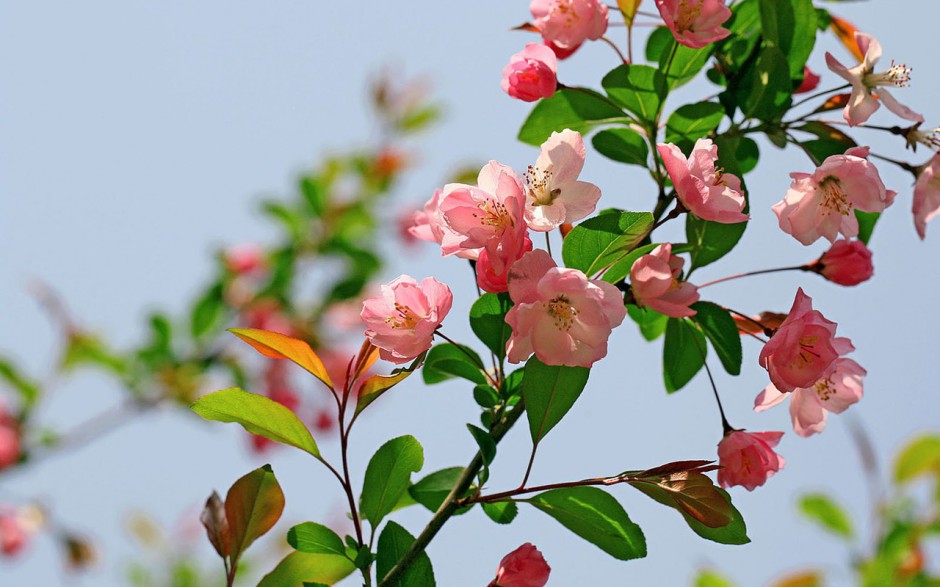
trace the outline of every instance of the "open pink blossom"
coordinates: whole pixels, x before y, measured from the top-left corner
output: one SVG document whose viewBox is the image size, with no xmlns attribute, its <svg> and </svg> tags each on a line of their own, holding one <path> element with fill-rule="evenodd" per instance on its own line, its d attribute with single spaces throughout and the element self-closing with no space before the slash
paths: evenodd
<svg viewBox="0 0 940 587">
<path fill-rule="evenodd" d="M 940 213 L 940 154 L 936 154 L 920 171 L 914 188 L 913 207 L 913 212 L 915 227 L 920 238 L 924 239 L 926 235 L 926 224 Z"/>
<path fill-rule="evenodd" d="M 877 169 L 867 158 L 869 153 L 868 147 L 852 147 L 842 155 L 829 156 L 812 174 L 794 172 L 789 175 L 793 180 L 784 198 L 771 208 L 778 218 L 780 228 L 806 246 L 823 237 L 834 243 L 839 233 L 848 238 L 857 237 L 859 228 L 854 209 L 869 212 L 882 212 L 893 202 L 896 192 L 886 189 Z"/>
<path fill-rule="evenodd" d="M 433 278 L 426 278 L 419 283 L 411 276 L 403 275 L 381 287 L 381 295 L 364 300 L 361 316 L 367 327 L 365 335 L 380 351 L 380 358 L 395 363 L 406 363 L 430 348 L 434 332 L 440 325 L 451 308 L 453 297 L 449 287 Z"/>
<path fill-rule="evenodd" d="M 530 9 L 533 19 L 533 26 L 540 32 L 544 39 L 563 49 L 575 48 L 586 40 L 597 40 L 605 33 L 608 25 L 608 7 L 600 0 L 531 0 Z"/>
<path fill-rule="evenodd" d="M 525 221 L 533 231 L 548 232 L 565 223 L 573 223 L 590 215 L 596 208 L 601 192 L 597 185 L 577 180 L 585 161 L 585 148 L 581 133 L 566 129 L 560 133 L 554 131 L 548 140 L 541 145 L 541 151 L 534 165 L 529 166 L 525 174 L 526 195 L 525 206 Z"/>
<path fill-rule="evenodd" d="M 833 344 L 837 325 L 826 319 L 819 311 L 812 309 L 812 299 L 799 288 L 791 310 L 759 354 L 759 364 L 766 369 L 774 386 L 782 392 L 789 392 L 798 387 L 810 387 L 826 373 L 839 354 Z"/>
<path fill-rule="evenodd" d="M 510 362 L 519 364 L 533 354 L 545 364 L 589 367 L 607 354 L 607 341 L 613 328 L 621 324 L 626 314 L 620 291 L 614 285 L 598 280 L 590 280 L 580 270 L 559 268 L 547 252 L 539 249 L 526 254 L 510 268 L 508 285 L 510 297 L 515 304 L 505 317 L 513 332 L 507 344 L 507 355 Z"/>
<path fill-rule="evenodd" d="M 873 276 L 872 252 L 861 241 L 855 240 L 851 241 L 840 239 L 834 243 L 819 259 L 810 265 L 810 269 L 820 274 L 828 280 L 839 285 L 853 286 L 868 280 Z"/>
<path fill-rule="evenodd" d="M 789 397 L 790 401 L 789 409 L 795 433 L 804 438 L 820 432 L 825 428 L 828 412 L 840 414 L 863 397 L 863 384 L 862 379 L 866 374 L 866 370 L 853 360 L 839 356 L 833 363 L 828 373 L 810 386 L 795 388 L 792 393 L 783 393 L 771 384 L 756 397 L 754 411 L 762 411 L 780 403 Z M 837 350 L 843 355 L 855 350 L 847 339 L 842 338 L 835 340 Z"/>
<path fill-rule="evenodd" d="M 730 36 L 730 31 L 722 26 L 732 15 L 731 11 L 725 4 L 724 0 L 656 0 L 656 5 L 666 25 L 678 43 L 688 47 L 697 49 Z"/>
<path fill-rule="evenodd" d="M 778 471 L 785 467 L 785 459 L 772 450 L 782 438 L 783 432 L 760 432 L 752 433 L 741 430 L 727 432 L 718 446 L 719 468 L 717 478 L 721 487 L 742 486 L 750 491 L 763 484 Z"/>
<path fill-rule="evenodd" d="M 551 41 L 543 40 L 544 44 L 551 49 L 559 61 L 564 60 L 571 56 L 581 47 L 581 43 L 572 47 L 562 48 Z"/>
<path fill-rule="evenodd" d="M 19 425 L 15 418 L 9 413 L 4 405 L 0 402 L 0 471 L 14 464 L 19 460 L 21 448 Z"/>
<path fill-rule="evenodd" d="M 811 92 L 817 88 L 821 79 L 819 75 L 812 71 L 808 66 L 804 66 L 804 74 L 803 79 L 800 85 L 793 93 L 795 94 L 799 94 Z"/>
<path fill-rule="evenodd" d="M 503 68 L 502 75 L 501 88 L 512 97 L 528 102 L 534 101 L 552 96 L 557 88 L 557 58 L 552 49 L 543 44 L 531 43 L 525 46 L 522 51 L 511 56 L 509 63 Z"/>
<path fill-rule="evenodd" d="M 477 252 L 486 248 L 493 270 L 498 274 L 506 272 L 506 261 L 519 258 L 519 252 L 524 248 L 527 231 L 524 215 L 525 194 L 522 182 L 512 169 L 495 161 L 490 161 L 479 173 L 477 187 L 461 184 L 446 184 L 440 197 L 439 210 L 447 228 L 442 231 L 442 253 L 446 255 L 457 254 L 468 250 Z"/>
<path fill-rule="evenodd" d="M 697 313 L 689 307 L 699 300 L 698 288 L 692 284 L 679 280 L 684 262 L 682 258 L 671 254 L 672 247 L 671 243 L 663 243 L 633 263 L 630 272 L 631 291 L 638 306 L 647 307 L 664 315 L 677 318 L 690 317 Z"/>
<path fill-rule="evenodd" d="M 498 568 L 496 578 L 490 583 L 489 587 L 544 587 L 548 580 L 551 569 L 538 549 L 530 543 L 526 543 L 505 556 L 501 561 Z"/>
<path fill-rule="evenodd" d="M 749 218 L 743 211 L 746 201 L 741 189 L 740 179 L 732 174 L 727 174 L 716 168 L 715 164 L 718 158 L 718 147 L 709 139 L 698 139 L 688 159 L 677 146 L 672 144 L 658 144 L 657 149 L 663 161 L 680 201 L 689 212 L 700 218 L 721 223 L 736 223 L 745 221 Z"/>
<path fill-rule="evenodd" d="M 422 209 L 414 212 L 411 219 L 411 224 L 408 229 L 409 233 L 416 239 L 441 245 L 444 239 L 445 232 L 450 232 L 450 238 L 455 239 L 460 237 L 452 233 L 446 223 L 440 211 L 441 189 L 436 189 Z M 476 260 L 479 255 L 479 249 L 466 249 L 458 248 L 453 254 L 461 258 Z"/>
<path fill-rule="evenodd" d="M 5 509 L 0 512 L 0 553 L 9 556 L 14 556 L 21 552 L 28 542 L 30 532 L 24 525 L 19 514 L 16 510 L 9 510 Z"/>
<path fill-rule="evenodd" d="M 826 61 L 829 69 L 850 83 L 852 87 L 851 96 L 843 111 L 843 118 L 852 126 L 865 123 L 879 107 L 882 102 L 890 111 L 904 119 L 919 122 L 925 121 L 922 115 L 899 103 L 887 89 L 889 87 L 905 87 L 908 83 L 911 69 L 905 65 L 895 65 L 893 61 L 890 67 L 884 72 L 875 73 L 873 68 L 882 55 L 882 49 L 880 44 L 873 36 L 856 31 L 855 39 L 859 49 L 864 56 L 863 62 L 850 68 L 846 67 L 830 53 L 826 52 Z"/>
<path fill-rule="evenodd" d="M 494 269 L 490 261 L 488 252 L 484 248 L 481 252 L 475 268 L 478 286 L 484 291 L 491 293 L 500 293 L 508 291 L 508 281 L 509 269 L 518 258 L 510 259 L 503 259 L 504 272 L 498 274 Z M 526 234 L 523 248 L 517 251 L 520 257 L 533 249 L 532 241 Z"/>
</svg>

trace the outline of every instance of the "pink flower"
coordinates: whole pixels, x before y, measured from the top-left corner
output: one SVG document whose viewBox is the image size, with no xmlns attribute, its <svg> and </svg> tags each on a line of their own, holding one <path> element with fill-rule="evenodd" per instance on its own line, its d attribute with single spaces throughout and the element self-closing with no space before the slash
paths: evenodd
<svg viewBox="0 0 940 587">
<path fill-rule="evenodd" d="M 408 229 L 409 233 L 416 239 L 441 245 L 444 240 L 444 236 L 447 232 L 450 240 L 456 239 L 460 236 L 454 234 L 447 225 L 440 211 L 440 202 L 443 190 L 437 189 L 424 205 L 422 209 L 413 213 L 411 221 L 411 225 Z M 461 249 L 452 252 L 458 257 L 472 260 L 476 260 L 479 255 L 479 249 Z"/>
<path fill-rule="evenodd" d="M 778 404 L 790 397 L 790 413 L 795 433 L 802 437 L 807 437 L 822 431 L 825 427 L 828 412 L 840 414 L 863 397 L 863 378 L 868 372 L 853 360 L 840 357 L 833 364 L 828 374 L 810 386 L 797 388 L 790 394 L 782 393 L 771 384 L 756 397 L 754 409 L 759 412 Z M 841 338 L 834 340 L 841 356 L 855 350 L 847 339 Z"/>
<path fill-rule="evenodd" d="M 573 223 L 586 217 L 594 211 L 601 194 L 600 189 L 594 184 L 577 180 L 585 161 L 585 149 L 582 136 L 579 132 L 566 129 L 560 133 L 554 131 L 548 140 L 541 145 L 541 151 L 534 166 L 529 166 L 525 174 L 526 193 L 525 210 L 525 221 L 533 231 L 548 232 L 565 223 Z"/>
<path fill-rule="evenodd" d="M 500 293 L 508 291 L 508 283 L 509 267 L 519 258 L 511 259 L 503 259 L 503 265 L 505 269 L 502 273 L 498 273 L 494 270 L 493 265 L 490 261 L 487 251 L 484 249 L 480 254 L 476 264 L 477 285 L 484 291 L 491 293 Z M 526 235 L 524 238 L 524 243 L 523 248 L 518 251 L 519 257 L 533 249 L 532 240 Z"/>
<path fill-rule="evenodd" d="M 16 420 L 6 409 L 1 403 L 0 406 L 0 471 L 14 464 L 19 460 L 21 449 L 19 426 Z"/>
<path fill-rule="evenodd" d="M 586 40 L 596 40 L 605 34 L 608 24 L 608 8 L 604 3 L 597 0 L 531 0 L 530 9 L 533 19 L 533 25 L 542 35 L 545 41 L 549 41 L 562 49 L 571 49 L 581 44 Z"/>
<path fill-rule="evenodd" d="M 656 5 L 665 23 L 678 43 L 694 49 L 702 48 L 711 43 L 725 38 L 730 34 L 729 30 L 720 26 L 731 17 L 731 12 L 722 0 L 656 0 Z"/>
<path fill-rule="evenodd" d="M 667 171 L 674 185 L 678 197 L 683 206 L 693 214 L 700 218 L 721 223 L 736 223 L 746 221 L 749 217 L 742 212 L 746 202 L 741 189 L 740 179 L 732 174 L 726 174 L 716 168 L 715 164 L 718 158 L 718 149 L 710 139 L 698 139 L 688 160 L 677 146 L 670 144 L 658 144 L 657 149 L 664 162 Z"/>
<path fill-rule="evenodd" d="M 411 276 L 403 275 L 381 287 L 381 295 L 364 300 L 361 316 L 367 327 L 365 335 L 380 351 L 380 358 L 395 363 L 406 363 L 430 348 L 434 332 L 441 324 L 451 307 L 453 297 L 449 288 L 432 277 L 426 278 L 419 283 Z"/>
<path fill-rule="evenodd" d="M 807 93 L 812 91 L 818 87 L 821 78 L 807 66 L 804 66 L 804 75 L 803 80 L 798 88 L 792 93 L 797 94 Z"/>
<path fill-rule="evenodd" d="M 904 65 L 895 65 L 893 61 L 889 70 L 874 74 L 874 67 L 882 54 L 881 44 L 873 37 L 865 33 L 855 32 L 855 39 L 859 49 L 864 55 L 864 61 L 851 68 L 846 67 L 827 51 L 826 60 L 829 69 L 850 83 L 852 87 L 851 96 L 843 111 L 844 119 L 852 126 L 864 123 L 879 107 L 881 101 L 891 111 L 902 118 L 917 122 L 924 122 L 923 116 L 902 105 L 888 92 L 887 87 L 905 87 L 908 83 L 911 69 Z"/>
<path fill-rule="evenodd" d="M 263 250 L 257 244 L 243 244 L 230 247 L 223 253 L 223 258 L 225 265 L 232 273 L 239 274 L 244 274 L 253 273 L 264 268 L 266 263 Z"/>
<path fill-rule="evenodd" d="M 913 201 L 913 212 L 915 227 L 920 238 L 924 239 L 926 235 L 926 224 L 940 213 L 940 154 L 933 157 L 920 171 L 915 185 Z"/>
<path fill-rule="evenodd" d="M 671 254 L 672 247 L 671 243 L 665 243 L 658 246 L 649 253 L 639 258 L 632 266 L 630 272 L 631 290 L 638 306 L 647 307 L 664 315 L 677 318 L 690 317 L 697 313 L 689 307 L 700 299 L 696 286 L 679 280 L 684 262 L 682 258 Z"/>
<path fill-rule="evenodd" d="M 543 40 L 543 43 L 553 51 L 558 60 L 565 60 L 577 51 L 582 46 L 579 44 L 569 48 L 562 48 L 552 42 L 547 40 Z"/>
<path fill-rule="evenodd" d="M 812 174 L 794 172 L 789 175 L 793 180 L 785 198 L 771 208 L 778 217 L 780 228 L 806 246 L 823 236 L 833 243 L 839 233 L 850 239 L 858 235 L 858 223 L 853 209 L 869 212 L 882 212 L 893 202 L 896 192 L 886 189 L 875 166 L 867 158 L 869 151 L 868 147 L 852 147 L 842 155 L 829 156 Z"/>
<path fill-rule="evenodd" d="M 20 552 L 26 546 L 30 533 L 24 526 L 17 512 L 5 510 L 0 512 L 0 552 L 8 556 L 14 556 Z"/>
<path fill-rule="evenodd" d="M 502 75 L 501 88 L 512 97 L 528 102 L 534 101 L 552 96 L 557 88 L 557 58 L 554 52 L 544 44 L 531 43 L 526 45 L 522 51 L 511 56 L 509 63 L 503 68 Z"/>
<path fill-rule="evenodd" d="M 782 392 L 789 392 L 798 387 L 810 387 L 826 373 L 839 354 L 834 346 L 834 339 L 836 324 L 828 320 L 818 311 L 812 309 L 812 299 L 799 288 L 794 303 L 788 315 L 765 345 L 759 356 L 759 363 L 768 371 L 772 384 Z"/>
<path fill-rule="evenodd" d="M 838 240 L 815 262 L 809 267 L 830 281 L 843 286 L 853 286 L 870 279 L 873 274 L 872 253 L 861 241 Z"/>
<path fill-rule="evenodd" d="M 559 268 L 548 253 L 539 249 L 526 254 L 510 268 L 508 285 L 510 297 L 515 304 L 505 317 L 513 332 L 507 344 L 507 355 L 510 362 L 517 363 L 525 360 L 534 353 L 544 364 L 589 367 L 607 354 L 607 341 L 613 328 L 621 324 L 626 314 L 620 291 L 614 285 L 598 280 L 589 280 L 580 270 Z"/>
<path fill-rule="evenodd" d="M 542 587 L 547 583 L 551 569 L 538 549 L 530 543 L 526 543 L 505 556 L 501 561 L 498 568 L 496 577 L 489 587 Z"/>
<path fill-rule="evenodd" d="M 734 430 L 726 434 L 718 446 L 719 466 L 717 477 L 719 483 L 722 487 L 743 486 L 750 492 L 764 483 L 785 465 L 785 460 L 773 451 L 784 432 L 763 432 L 751 433 L 741 430 Z"/>
<path fill-rule="evenodd" d="M 461 184 L 449 184 L 445 186 L 440 198 L 439 211 L 447 227 L 442 233 L 442 251 L 444 255 L 457 254 L 468 250 L 476 252 L 477 256 L 482 248 L 486 250 L 493 269 L 498 275 L 506 271 L 505 260 L 517 259 L 525 245 L 527 229 L 523 216 L 525 197 L 522 182 L 512 169 L 495 161 L 491 161 L 480 170 L 477 187 Z"/>
</svg>

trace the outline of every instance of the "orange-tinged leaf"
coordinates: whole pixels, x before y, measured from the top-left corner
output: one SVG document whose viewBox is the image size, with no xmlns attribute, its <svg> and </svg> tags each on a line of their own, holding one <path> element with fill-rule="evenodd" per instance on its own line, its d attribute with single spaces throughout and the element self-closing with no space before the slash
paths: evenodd
<svg viewBox="0 0 940 587">
<path fill-rule="evenodd" d="M 416 358 L 409 367 L 394 370 L 390 375 L 373 375 L 367 378 L 363 383 L 359 391 L 355 413 L 358 414 L 389 389 L 393 387 L 412 374 L 423 362 L 427 354 L 427 351 Z"/>
<path fill-rule="evenodd" d="M 509 30 L 514 30 L 532 32 L 540 32 L 531 22 L 526 22 L 513 28 Z"/>
<path fill-rule="evenodd" d="M 628 482 L 642 490 L 647 489 L 640 485 L 654 486 L 661 490 L 679 509 L 709 528 L 720 528 L 731 523 L 733 514 L 729 503 L 717 489 L 710 478 L 696 471 L 681 471 L 658 477 L 649 477 L 637 478 Z"/>
<path fill-rule="evenodd" d="M 361 375 L 369 370 L 379 357 L 379 349 L 373 345 L 369 339 L 365 339 L 357 357 L 355 370 L 353 374 L 352 381 L 358 379 Z"/>
<path fill-rule="evenodd" d="M 809 570 L 807 571 L 800 571 L 796 573 L 788 575 L 772 583 L 771 587 L 822 587 L 823 583 L 823 578 L 821 573 L 817 571 Z"/>
<path fill-rule="evenodd" d="M 228 491 L 225 501 L 225 513 L 228 524 L 231 553 L 231 560 L 237 561 L 241 553 L 258 538 L 268 532 L 275 524 L 282 514 L 285 502 L 284 495 L 275 477 L 270 465 L 264 465 L 237 480 Z"/>
<path fill-rule="evenodd" d="M 642 0 L 617 0 L 617 4 L 625 20 L 627 26 L 631 27 Z"/>
<path fill-rule="evenodd" d="M 230 543 L 229 528 L 223 502 L 217 492 L 213 491 L 208 499 L 200 516 L 200 520 L 207 531 L 207 535 L 210 542 L 220 556 L 224 558 L 228 556 L 231 550 Z"/>
<path fill-rule="evenodd" d="M 331 389 L 333 389 L 333 384 L 322 361 L 309 345 L 304 341 L 275 332 L 257 329 L 233 329 L 229 330 L 264 356 L 271 358 L 287 359 L 307 370 Z"/>
<path fill-rule="evenodd" d="M 813 113 L 817 113 L 835 110 L 844 108 L 850 99 L 851 93 L 844 93 L 842 94 L 837 94 L 832 96 L 828 99 L 819 107 Z"/>
<path fill-rule="evenodd" d="M 831 18 L 830 28 L 837 36 L 841 43 L 845 46 L 847 50 L 855 56 L 859 62 L 863 61 L 864 56 L 860 50 L 855 39 L 855 33 L 859 30 L 849 21 L 830 14 Z"/>
<path fill-rule="evenodd" d="M 786 317 L 786 314 L 765 311 L 755 317 L 746 318 L 737 314 L 731 314 L 738 329 L 740 334 L 763 334 L 765 327 L 775 331 Z"/>
</svg>

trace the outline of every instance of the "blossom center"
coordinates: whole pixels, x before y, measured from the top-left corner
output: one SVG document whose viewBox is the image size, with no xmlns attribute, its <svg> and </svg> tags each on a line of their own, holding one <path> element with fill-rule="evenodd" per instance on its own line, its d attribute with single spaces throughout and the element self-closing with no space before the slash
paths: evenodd
<svg viewBox="0 0 940 587">
<path fill-rule="evenodd" d="M 813 364 L 815 358 L 820 358 L 820 354 L 815 349 L 815 345 L 818 340 L 818 336 L 812 335 L 807 335 L 800 338 L 798 345 L 800 350 L 790 363 L 789 367 L 800 370 L 809 365 Z"/>
<path fill-rule="evenodd" d="M 886 71 L 878 73 L 869 73 L 865 75 L 863 82 L 870 90 L 878 86 L 885 86 L 906 87 L 910 81 L 910 74 L 913 69 L 903 64 L 895 65 L 893 59 L 891 65 Z"/>
<path fill-rule="evenodd" d="M 852 203 L 848 201 L 848 196 L 839 179 L 831 175 L 826 177 L 818 183 L 818 188 L 822 193 L 822 199 L 821 206 L 827 209 L 823 214 L 827 214 L 831 212 L 836 212 L 841 215 L 846 216 L 852 211 Z"/>
<path fill-rule="evenodd" d="M 551 9 L 550 18 L 558 18 L 558 15 L 565 19 L 566 26 L 572 26 L 577 19 L 577 15 L 573 5 L 573 0 L 556 0 Z"/>
<path fill-rule="evenodd" d="M 548 313 L 553 319 L 554 325 L 560 330 L 567 331 L 571 328 L 579 312 L 576 308 L 572 306 L 568 297 L 564 295 L 560 295 L 550 300 L 546 305 Z"/>
<path fill-rule="evenodd" d="M 385 321 L 392 329 L 404 328 L 411 329 L 415 327 L 419 320 L 418 316 L 414 312 L 409 306 L 395 302 L 394 307 L 394 314 L 386 318 Z"/>
<path fill-rule="evenodd" d="M 836 393 L 829 378 L 818 381 L 814 386 L 814 388 L 818 398 L 822 401 L 827 401 Z"/>
<path fill-rule="evenodd" d="M 700 16 L 702 9 L 702 0 L 679 0 L 677 8 L 677 16 L 675 20 L 676 29 L 680 32 L 688 31 L 692 29 L 695 22 Z"/>
<path fill-rule="evenodd" d="M 477 207 L 481 213 L 473 213 L 472 216 L 478 220 L 482 226 L 492 228 L 494 232 L 501 232 L 508 228 L 513 226 L 514 222 L 505 205 L 493 199 L 488 198 L 482 202 L 477 203 Z"/>
<path fill-rule="evenodd" d="M 549 165 L 546 169 L 529 165 L 524 175 L 527 189 L 527 194 L 533 201 L 534 205 L 551 205 L 560 194 L 562 190 L 552 187 L 553 166 Z"/>
</svg>

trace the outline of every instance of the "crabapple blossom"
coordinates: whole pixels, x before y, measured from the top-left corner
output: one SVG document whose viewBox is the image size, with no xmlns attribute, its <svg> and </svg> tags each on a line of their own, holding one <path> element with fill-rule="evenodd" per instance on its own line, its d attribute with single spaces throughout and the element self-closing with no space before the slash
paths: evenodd
<svg viewBox="0 0 940 587">
<path fill-rule="evenodd" d="M 552 96 L 557 88 L 557 58 L 554 51 L 546 45 L 537 43 L 530 43 L 525 46 L 522 51 L 511 56 L 509 63 L 503 68 L 502 75 L 501 87 L 509 96 L 528 102 L 534 101 Z"/>
<path fill-rule="evenodd" d="M 718 147 L 709 139 L 698 139 L 690 155 L 687 159 L 677 145 L 658 143 L 657 148 L 675 188 L 678 199 L 687 210 L 701 219 L 724 223 L 736 223 L 746 221 L 749 217 L 742 212 L 746 201 L 741 189 L 740 179 L 734 175 L 725 173 L 715 167 L 718 156 Z"/>
<path fill-rule="evenodd" d="M 566 128 L 562 133 L 553 132 L 548 140 L 541 145 L 541 151 L 534 165 L 530 165 L 525 174 L 526 195 L 525 204 L 525 221 L 532 230 L 543 232 L 550 231 L 565 223 L 573 223 L 586 217 L 594 211 L 601 194 L 597 185 L 577 180 L 585 161 L 585 148 L 581 133 Z"/>
<path fill-rule="evenodd" d="M 543 43 L 553 51 L 558 60 L 562 60 L 566 59 L 575 53 L 581 46 L 580 44 L 567 48 L 562 48 L 551 41 L 543 40 Z"/>
<path fill-rule="evenodd" d="M 672 243 L 663 243 L 633 263 L 630 272 L 631 291 L 638 306 L 645 307 L 665 315 L 677 318 L 690 317 L 697 313 L 688 306 L 699 300 L 698 288 L 692 284 L 679 280 L 684 262 L 682 258 L 671 254 Z"/>
<path fill-rule="evenodd" d="M 439 211 L 447 228 L 442 231 L 442 251 L 444 255 L 457 254 L 467 250 L 476 251 L 478 257 L 480 249 L 486 249 L 493 269 L 498 275 L 506 271 L 506 261 L 516 259 L 520 256 L 519 252 L 524 248 L 527 229 L 523 216 L 525 200 L 523 183 L 512 169 L 495 161 L 490 161 L 479 173 L 477 187 L 461 184 L 446 184 L 440 196 Z"/>
<path fill-rule="evenodd" d="M 9 413 L 4 405 L 0 402 L 0 471 L 16 463 L 19 459 L 21 451 L 21 446 L 19 426 L 15 418 Z"/>
<path fill-rule="evenodd" d="M 791 310 L 759 354 L 759 364 L 767 370 L 773 385 L 782 392 L 789 392 L 798 387 L 810 387 L 827 372 L 839 354 L 834 345 L 836 324 L 828 320 L 818 311 L 812 308 L 812 299 L 799 288 Z"/>
<path fill-rule="evenodd" d="M 868 280 L 873 275 L 872 253 L 861 241 L 855 240 L 851 241 L 840 239 L 834 243 L 819 259 L 808 267 L 832 282 L 844 286 L 853 286 Z"/>
<path fill-rule="evenodd" d="M 804 66 L 804 77 L 799 87 L 792 93 L 797 94 L 807 93 L 812 91 L 817 88 L 821 79 L 819 75 L 812 71 L 808 66 Z"/>
<path fill-rule="evenodd" d="M 607 341 L 613 328 L 621 324 L 626 314 L 621 294 L 615 286 L 599 280 L 589 280 L 583 272 L 575 269 L 559 268 L 548 253 L 540 249 L 526 253 L 509 270 L 508 292 L 515 305 L 508 312 L 505 319 L 512 329 L 512 334 L 507 344 L 507 357 L 511 363 L 523 362 L 533 353 L 545 364 L 589 367 L 607 354 Z"/>
<path fill-rule="evenodd" d="M 489 587 L 542 587 L 547 583 L 551 569 L 538 549 L 530 543 L 526 543 L 505 556 L 500 562 L 495 579 L 490 583 Z"/>
<path fill-rule="evenodd" d="M 440 211 L 441 189 L 436 189 L 422 209 L 414 212 L 411 218 L 411 224 L 408 229 L 409 233 L 416 239 L 441 245 L 444 239 L 444 233 L 450 231 Z M 452 253 L 461 258 L 476 260 L 479 255 L 479 249 L 459 249 Z M 450 234 L 451 238 L 457 238 L 457 235 Z"/>
<path fill-rule="evenodd" d="M 826 52 L 826 61 L 829 69 L 850 83 L 852 87 L 851 96 L 843 111 L 843 117 L 851 127 L 866 122 L 879 107 L 882 102 L 890 111 L 904 119 L 919 122 L 925 121 L 922 115 L 899 103 L 887 89 L 889 87 L 905 87 L 908 83 L 911 69 L 905 65 L 895 65 L 893 61 L 890 67 L 884 72 L 875 73 L 873 68 L 882 55 L 882 49 L 880 44 L 873 36 L 856 31 L 855 40 L 860 51 L 864 56 L 863 62 L 850 68 L 845 66 L 830 53 Z"/>
<path fill-rule="evenodd" d="M 780 228 L 806 246 L 823 237 L 834 243 L 839 232 L 849 239 L 858 235 L 859 225 L 853 210 L 858 209 L 867 212 L 882 212 L 893 202 L 896 192 L 886 189 L 877 169 L 867 158 L 869 153 L 868 147 L 852 147 L 842 155 L 829 156 L 812 174 L 796 172 L 789 174 L 793 181 L 785 197 L 771 208 L 778 218 Z"/>
<path fill-rule="evenodd" d="M 4 510 L 0 512 L 0 553 L 9 556 L 14 556 L 23 550 L 27 543 L 29 536 L 29 532 L 22 522 L 21 518 L 16 510 Z"/>
<path fill-rule="evenodd" d="M 402 275 L 381 287 L 381 294 L 364 300 L 361 316 L 367 327 L 365 335 L 380 351 L 380 357 L 385 360 L 400 364 L 411 360 L 430 348 L 435 330 L 439 327 L 451 308 L 453 297 L 449 287 L 430 277 L 418 283 L 413 277 Z"/>
<path fill-rule="evenodd" d="M 914 189 L 913 206 L 912 210 L 914 219 L 915 227 L 920 238 L 924 239 L 926 235 L 926 224 L 940 213 L 940 154 L 936 154 L 920 171 Z"/>
<path fill-rule="evenodd" d="M 596 40 L 605 34 L 608 24 L 608 7 L 600 0 L 531 0 L 530 9 L 533 19 L 533 25 L 541 34 L 544 40 L 552 43 L 561 49 L 573 49 L 587 40 Z"/>
<path fill-rule="evenodd" d="M 752 433 L 741 430 L 733 430 L 726 433 L 718 445 L 719 469 L 716 478 L 722 487 L 741 486 L 750 491 L 763 484 L 786 464 L 784 458 L 774 452 L 773 448 L 779 443 L 784 432 L 760 432 Z"/>
<path fill-rule="evenodd" d="M 656 0 L 656 5 L 666 25 L 678 43 L 694 49 L 702 48 L 711 43 L 725 38 L 730 34 L 729 30 L 720 26 L 732 16 L 731 10 L 725 5 L 724 0 Z"/>
</svg>

